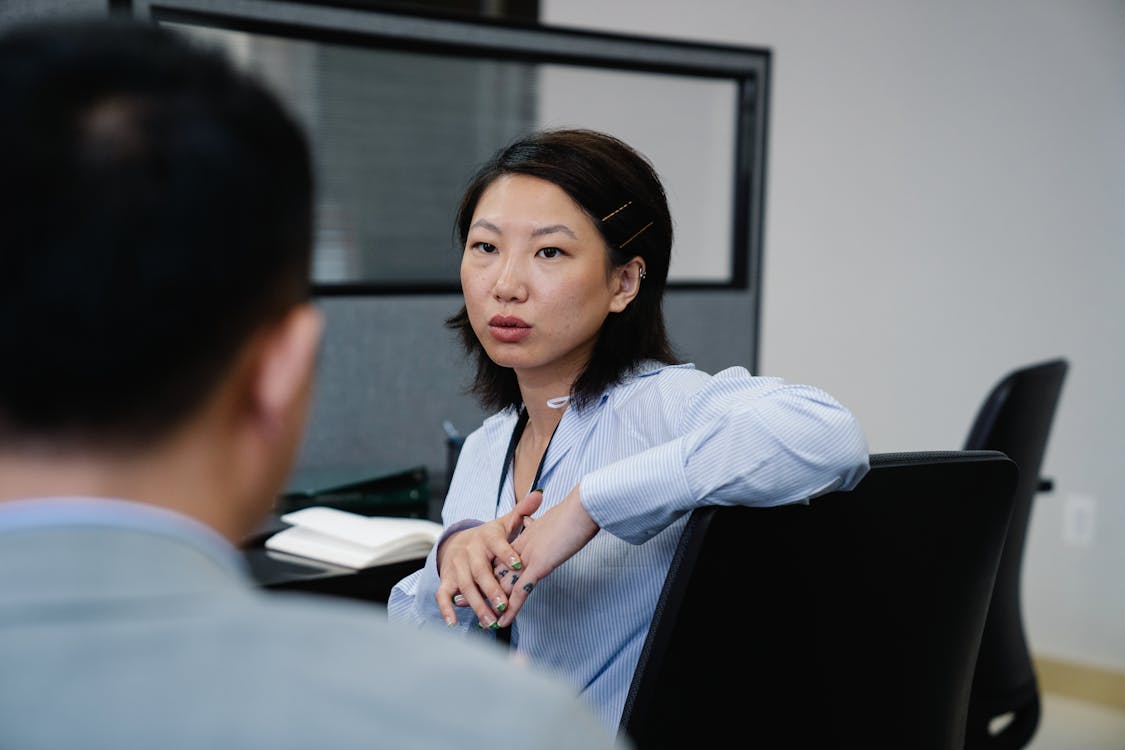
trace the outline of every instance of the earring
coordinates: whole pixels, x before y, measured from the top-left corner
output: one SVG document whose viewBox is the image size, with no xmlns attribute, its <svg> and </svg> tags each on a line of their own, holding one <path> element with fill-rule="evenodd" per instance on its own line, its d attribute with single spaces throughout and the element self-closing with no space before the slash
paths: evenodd
<svg viewBox="0 0 1125 750">
<path fill-rule="evenodd" d="M 640 266 L 639 273 L 639 277 L 642 281 L 643 280 L 647 277 L 647 274 L 644 266 Z"/>
</svg>

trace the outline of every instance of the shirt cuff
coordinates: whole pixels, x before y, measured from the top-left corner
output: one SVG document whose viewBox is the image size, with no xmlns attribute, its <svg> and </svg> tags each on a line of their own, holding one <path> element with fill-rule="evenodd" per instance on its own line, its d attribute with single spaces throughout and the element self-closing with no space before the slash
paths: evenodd
<svg viewBox="0 0 1125 750">
<path fill-rule="evenodd" d="M 640 454 L 587 474 L 581 480 L 581 495 L 584 507 L 599 526 L 615 536 L 633 544 L 641 544 L 657 534 L 693 507 L 693 495 L 683 468 L 682 441 L 676 440 L 652 448 Z"/>
</svg>

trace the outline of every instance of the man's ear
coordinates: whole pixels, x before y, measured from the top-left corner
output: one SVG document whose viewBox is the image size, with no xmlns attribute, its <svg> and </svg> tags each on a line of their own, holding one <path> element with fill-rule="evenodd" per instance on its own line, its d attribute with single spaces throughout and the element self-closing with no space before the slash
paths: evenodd
<svg viewBox="0 0 1125 750">
<path fill-rule="evenodd" d="M 268 425 L 283 425 L 294 407 L 303 408 L 308 388 L 314 374 L 323 326 L 323 314 L 309 302 L 293 308 L 265 334 L 261 344 L 260 357 L 252 386 L 257 410 Z"/>
<path fill-rule="evenodd" d="M 635 256 L 623 265 L 616 268 L 613 272 L 617 289 L 611 302 L 610 312 L 622 312 L 638 294 L 645 274 L 645 260 L 639 256 Z"/>
</svg>

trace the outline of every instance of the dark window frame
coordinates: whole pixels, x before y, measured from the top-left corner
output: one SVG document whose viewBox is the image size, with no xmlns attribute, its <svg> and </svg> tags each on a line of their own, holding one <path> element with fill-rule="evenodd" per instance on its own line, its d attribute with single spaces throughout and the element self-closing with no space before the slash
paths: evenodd
<svg viewBox="0 0 1125 750">
<path fill-rule="evenodd" d="M 726 282 L 669 281 L 670 290 L 748 290 L 759 298 L 764 227 L 767 138 L 772 55 L 768 48 L 706 43 L 565 28 L 508 19 L 476 17 L 461 13 L 385 10 L 358 3 L 284 2 L 265 0 L 136 0 L 131 3 L 134 16 L 153 21 L 191 24 L 312 41 L 487 59 L 566 64 L 623 71 L 647 72 L 732 80 L 737 88 L 732 205 L 730 276 Z M 317 296 L 460 294 L 458 283 L 417 281 L 387 282 L 375 278 L 313 283 Z"/>
</svg>

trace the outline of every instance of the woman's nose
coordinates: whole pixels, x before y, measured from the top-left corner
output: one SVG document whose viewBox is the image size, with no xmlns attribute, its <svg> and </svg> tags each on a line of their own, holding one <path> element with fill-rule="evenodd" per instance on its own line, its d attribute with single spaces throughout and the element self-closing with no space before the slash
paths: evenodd
<svg viewBox="0 0 1125 750">
<path fill-rule="evenodd" d="M 499 300 L 508 301 L 512 300 L 517 301 L 526 298 L 527 290 L 524 270 L 520 266 L 518 259 L 510 257 L 504 260 L 500 266 L 492 290 L 494 297 Z"/>
</svg>

